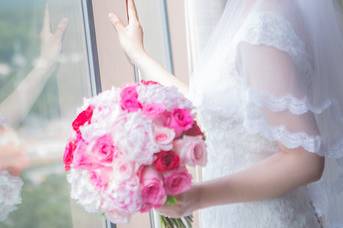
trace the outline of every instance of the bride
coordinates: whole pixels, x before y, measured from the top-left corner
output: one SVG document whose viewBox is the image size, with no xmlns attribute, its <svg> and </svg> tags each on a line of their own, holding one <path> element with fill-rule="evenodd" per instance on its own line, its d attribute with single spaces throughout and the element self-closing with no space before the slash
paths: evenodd
<svg viewBox="0 0 343 228">
<path fill-rule="evenodd" d="M 229 0 L 223 14 L 190 78 L 189 88 L 166 71 L 143 50 L 143 34 L 133 0 L 129 0 L 128 6 L 129 24 L 125 26 L 115 14 L 110 13 L 109 17 L 118 33 L 120 42 L 127 55 L 149 80 L 154 80 L 166 85 L 176 86 L 192 99 L 198 110 L 198 122 L 206 132 L 209 156 L 208 166 L 203 169 L 203 182 L 196 185 L 189 191 L 179 196 L 177 205 L 160 207 L 159 212 L 170 217 L 179 217 L 200 209 L 201 227 L 268 228 L 334 228 L 343 227 L 343 100 L 342 86 L 343 31 L 340 5 L 334 0 Z"/>
</svg>

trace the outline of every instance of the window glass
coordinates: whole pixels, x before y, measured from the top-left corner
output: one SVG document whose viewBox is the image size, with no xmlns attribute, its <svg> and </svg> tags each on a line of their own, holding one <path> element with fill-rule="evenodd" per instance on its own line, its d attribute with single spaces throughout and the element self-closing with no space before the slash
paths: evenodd
<svg viewBox="0 0 343 228">
<path fill-rule="evenodd" d="M 82 5 L 82 1 L 58 0 L 51 1 L 37 0 L 2 0 L 0 8 L 0 111 L 1 125 L 0 138 L 9 140 L 0 142 L 0 153 L 11 152 L 13 156 L 14 173 L 19 171 L 24 183 L 22 191 L 22 203 L 18 205 L 17 210 L 10 213 L 6 220 L 0 223 L 0 228 L 39 228 L 100 227 L 104 222 L 102 217 L 86 213 L 70 200 L 69 186 L 62 163 L 64 147 L 67 139 L 71 121 L 75 116 L 76 108 L 81 105 L 83 97 L 89 97 L 91 93 L 89 65 L 87 55 Z"/>
</svg>

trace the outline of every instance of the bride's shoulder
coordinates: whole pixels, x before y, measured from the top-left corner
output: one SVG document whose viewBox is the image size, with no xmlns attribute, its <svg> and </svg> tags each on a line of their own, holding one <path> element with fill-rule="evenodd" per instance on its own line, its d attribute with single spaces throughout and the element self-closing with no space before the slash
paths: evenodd
<svg viewBox="0 0 343 228">
<path fill-rule="evenodd" d="M 255 45 L 262 45 L 275 48 L 286 53 L 297 61 L 300 59 L 307 59 L 309 53 L 306 40 L 305 30 L 303 27 L 300 16 L 293 9 L 292 14 L 289 11 L 285 10 L 276 9 L 272 7 L 265 7 L 252 11 L 245 20 L 239 30 L 235 38 L 235 42 L 237 47 L 243 42 Z"/>
<path fill-rule="evenodd" d="M 242 26 L 239 33 L 239 38 L 257 44 L 265 42 L 279 42 L 286 43 L 290 45 L 297 46 L 301 45 L 302 38 L 299 32 L 295 23 L 292 23 L 287 16 L 281 13 L 276 12 L 272 11 L 258 11 L 251 13 Z"/>
</svg>

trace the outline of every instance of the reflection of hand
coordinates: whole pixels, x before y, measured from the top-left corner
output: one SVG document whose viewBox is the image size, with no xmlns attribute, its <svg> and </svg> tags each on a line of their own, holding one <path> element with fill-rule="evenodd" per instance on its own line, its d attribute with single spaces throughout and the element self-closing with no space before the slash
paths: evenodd
<svg viewBox="0 0 343 228">
<path fill-rule="evenodd" d="M 51 66 L 57 59 L 61 51 L 62 47 L 62 40 L 63 36 L 68 24 L 68 20 L 67 18 L 63 18 L 59 23 L 55 32 L 52 32 L 50 28 L 50 17 L 48 7 L 46 7 L 45 12 L 42 30 L 41 33 L 41 49 L 40 60 L 45 64 L 49 66 Z"/>
<path fill-rule="evenodd" d="M 201 189 L 200 185 L 193 185 L 191 189 L 186 192 L 181 194 L 176 197 L 177 201 L 175 205 L 167 205 L 160 207 L 160 208 L 156 210 L 161 214 L 167 217 L 176 218 L 178 218 L 186 216 L 191 215 L 194 210 L 200 209 Z"/>
<path fill-rule="evenodd" d="M 12 175 L 19 176 L 22 171 L 26 168 L 28 164 L 28 160 L 24 153 L 23 152 L 23 148 L 21 147 L 10 145 L 1 145 L 0 148 L 0 170 L 6 170 L 12 174 Z"/>
<path fill-rule="evenodd" d="M 6 170 L 10 172 L 10 174 L 17 176 L 28 166 L 28 158 L 27 158 L 21 145 L 18 145 L 18 143 L 15 143 L 16 140 L 11 141 L 10 137 L 14 134 L 11 130 L 7 129 L 2 129 L 0 133 L 1 133 L 1 137 L 5 137 L 3 138 L 9 137 L 9 139 L 5 142 L 0 144 L 0 170 Z"/>
<path fill-rule="evenodd" d="M 128 0 L 128 10 L 129 22 L 127 26 L 125 26 L 115 13 L 110 13 L 109 16 L 111 22 L 117 31 L 119 40 L 122 47 L 126 54 L 130 59 L 134 63 L 136 63 L 138 58 L 144 53 L 143 37 L 143 31 L 139 21 L 135 5 L 134 0 Z"/>
</svg>

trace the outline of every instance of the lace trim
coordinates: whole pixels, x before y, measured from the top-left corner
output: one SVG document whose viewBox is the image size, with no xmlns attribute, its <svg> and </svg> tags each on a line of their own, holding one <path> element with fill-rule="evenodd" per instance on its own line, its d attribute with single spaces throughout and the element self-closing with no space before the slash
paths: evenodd
<svg viewBox="0 0 343 228">
<path fill-rule="evenodd" d="M 300 39 L 293 28 L 292 24 L 285 18 L 279 15 L 272 12 L 265 11 L 263 12 L 257 12 L 251 15 L 238 34 L 236 43 L 243 41 L 256 45 L 264 45 L 274 47 L 289 54 L 292 57 L 298 68 L 305 76 L 309 76 L 312 69 L 306 49 L 305 43 Z"/>
<path fill-rule="evenodd" d="M 319 106 L 318 107 L 312 106 L 306 97 L 300 99 L 293 96 L 289 94 L 284 96 L 277 97 L 270 94 L 266 92 L 258 91 L 254 90 L 250 88 L 247 88 L 247 92 L 249 95 L 249 99 L 255 104 L 260 107 L 266 107 L 274 112 L 280 112 L 288 110 L 293 114 L 300 115 L 310 111 L 316 114 L 320 114 L 332 105 L 332 101 L 328 99 Z"/>
<path fill-rule="evenodd" d="M 249 120 L 244 121 L 244 127 L 251 133 L 255 134 L 259 134 L 269 140 L 273 141 L 277 141 L 281 143 L 288 148 L 293 149 L 301 147 L 310 152 L 316 153 L 322 155 L 320 150 L 321 142 L 321 138 L 319 135 L 311 136 L 304 132 L 291 132 L 287 130 L 285 126 L 270 127 L 265 121 L 261 120 L 254 120 L 256 121 Z"/>
</svg>

